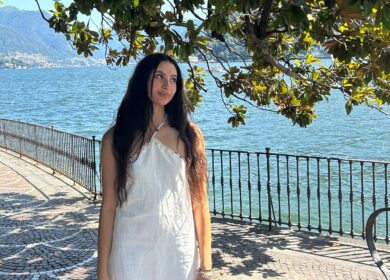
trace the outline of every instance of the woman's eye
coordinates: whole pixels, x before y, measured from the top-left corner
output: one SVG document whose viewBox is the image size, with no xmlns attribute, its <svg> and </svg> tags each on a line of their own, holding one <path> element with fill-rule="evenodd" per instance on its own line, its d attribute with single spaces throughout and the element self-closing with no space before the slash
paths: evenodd
<svg viewBox="0 0 390 280">
<path fill-rule="evenodd" d="M 177 81 L 177 79 L 176 78 L 172 78 L 171 81 L 171 82 L 176 83 Z"/>
<path fill-rule="evenodd" d="M 157 74 L 156 73 L 155 78 L 160 79 L 163 77 L 161 74 Z"/>
</svg>

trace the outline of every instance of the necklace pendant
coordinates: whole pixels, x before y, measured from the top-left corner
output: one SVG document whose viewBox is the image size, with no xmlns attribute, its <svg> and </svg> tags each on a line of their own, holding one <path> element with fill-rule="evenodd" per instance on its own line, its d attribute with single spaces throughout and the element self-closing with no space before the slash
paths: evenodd
<svg viewBox="0 0 390 280">
<path fill-rule="evenodd" d="M 167 119 L 167 115 L 166 114 L 163 120 L 162 120 L 158 126 L 154 125 L 153 121 L 152 120 L 152 124 L 154 128 L 154 132 L 160 131 L 158 130 L 161 129 L 161 128 L 165 123 Z"/>
</svg>

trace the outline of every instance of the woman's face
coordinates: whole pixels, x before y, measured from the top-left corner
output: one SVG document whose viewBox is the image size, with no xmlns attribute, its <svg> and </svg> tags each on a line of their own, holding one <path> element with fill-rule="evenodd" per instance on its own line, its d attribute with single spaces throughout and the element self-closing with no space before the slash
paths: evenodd
<svg viewBox="0 0 390 280">
<path fill-rule="evenodd" d="M 154 74 L 154 77 L 149 77 L 149 97 L 152 102 L 154 106 L 164 106 L 168 104 L 173 98 L 177 88 L 177 72 L 175 66 L 171 63 L 167 61 L 162 61 L 158 66 Z"/>
</svg>

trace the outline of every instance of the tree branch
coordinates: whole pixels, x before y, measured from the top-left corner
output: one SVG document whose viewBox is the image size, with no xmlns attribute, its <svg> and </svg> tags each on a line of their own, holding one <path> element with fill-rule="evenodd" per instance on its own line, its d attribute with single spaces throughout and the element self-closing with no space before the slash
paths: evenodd
<svg viewBox="0 0 390 280">
<path fill-rule="evenodd" d="M 229 62 L 225 59 L 221 57 L 220 57 L 217 55 L 215 53 L 211 48 L 207 48 L 208 50 L 218 62 L 222 67 L 225 71 L 225 72 L 229 72 L 229 71 L 226 67 L 224 63 L 225 63 L 229 66 L 227 67 L 230 68 Z M 221 61 L 224 60 L 224 62 Z"/>
<path fill-rule="evenodd" d="M 386 112 L 383 110 L 384 109 L 377 106 L 369 104 L 367 104 L 368 106 L 369 107 L 377 110 L 381 113 L 387 116 L 390 116 L 390 112 Z"/>
<path fill-rule="evenodd" d="M 206 63 L 208 70 L 208 71 L 213 78 L 215 80 L 218 87 L 221 87 L 222 83 L 222 81 L 214 75 L 209 64 L 209 62 L 206 56 L 203 51 L 199 48 L 196 48 L 196 50 L 197 50 L 201 53 L 203 57 L 206 62 Z"/>
<path fill-rule="evenodd" d="M 205 54 L 198 48 L 196 48 L 202 55 L 203 56 L 205 60 L 207 65 L 208 71 L 213 78 L 216 82 L 221 91 L 221 98 L 227 110 L 233 115 L 233 114 L 229 108 L 224 100 L 222 88 L 222 81 L 213 74 L 210 67 L 208 60 Z M 233 93 L 231 95 L 240 100 L 248 104 L 253 107 L 258 108 L 256 109 L 272 112 L 277 113 L 277 111 L 271 109 L 267 109 L 256 105 L 249 101 L 245 98 L 243 98 Z"/>
<path fill-rule="evenodd" d="M 204 19 L 197 14 L 192 7 L 188 7 L 189 11 L 198 19 L 203 22 L 206 20 Z"/>
<path fill-rule="evenodd" d="M 266 62 L 275 67 L 285 74 L 289 76 L 298 80 L 314 83 L 318 84 L 325 87 L 332 87 L 330 86 L 322 83 L 316 80 L 308 78 L 298 73 L 296 73 L 292 71 L 291 70 L 280 63 L 270 54 L 267 46 L 264 40 L 259 39 L 256 35 L 254 31 L 253 27 L 248 16 L 245 17 L 245 18 L 247 25 L 247 36 L 256 44 L 258 48 L 262 50 L 264 59 Z"/>
<path fill-rule="evenodd" d="M 257 31 L 256 34 L 259 39 L 262 40 L 266 38 L 267 34 L 266 30 L 267 30 L 268 25 L 271 12 L 272 5 L 273 1 L 271 0 L 267 0 L 264 2 L 264 6 L 262 11 L 260 20 L 257 25 L 256 27 Z"/>
<path fill-rule="evenodd" d="M 43 13 L 42 9 L 41 8 L 38 0 L 35 0 L 35 1 L 37 4 L 39 10 L 42 17 L 45 21 L 49 22 L 48 18 L 47 20 Z"/>
<path fill-rule="evenodd" d="M 239 57 L 241 58 L 242 62 L 243 62 L 245 67 L 247 67 L 247 65 L 243 56 L 239 53 L 235 51 L 232 51 L 230 47 L 227 43 L 226 40 L 224 43 L 226 47 L 231 53 L 235 54 Z"/>
<path fill-rule="evenodd" d="M 191 71 L 191 75 L 190 79 L 192 79 L 194 83 L 195 86 L 198 87 L 205 92 L 207 92 L 207 90 L 198 83 L 195 79 L 195 75 L 194 70 L 191 63 L 189 62 L 191 61 L 187 61 L 187 63 L 189 66 Z"/>
<path fill-rule="evenodd" d="M 171 5 L 171 6 L 173 10 L 173 12 L 176 16 L 176 8 L 174 4 L 171 4 L 173 3 L 169 0 L 166 1 Z"/>
<path fill-rule="evenodd" d="M 174 3 L 177 8 L 177 13 L 175 14 L 179 16 L 177 18 L 178 22 L 183 22 L 183 14 L 181 8 L 181 4 L 179 0 L 174 0 Z"/>
<path fill-rule="evenodd" d="M 280 30 L 274 29 L 274 30 L 266 32 L 266 37 L 267 37 L 273 34 L 279 34 L 288 33 L 292 32 L 299 31 L 298 29 L 286 29 Z"/>
<path fill-rule="evenodd" d="M 212 3 L 211 5 L 210 0 L 207 2 L 207 18 L 208 20 L 211 16 L 213 12 L 212 9 Z"/>
<path fill-rule="evenodd" d="M 271 109 L 267 109 L 254 104 L 250 101 L 249 101 L 245 98 L 243 98 L 234 93 L 231 93 L 231 95 L 238 99 L 239 100 L 240 100 L 246 103 L 255 108 L 260 110 L 272 112 L 277 113 L 279 112 Z"/>
</svg>

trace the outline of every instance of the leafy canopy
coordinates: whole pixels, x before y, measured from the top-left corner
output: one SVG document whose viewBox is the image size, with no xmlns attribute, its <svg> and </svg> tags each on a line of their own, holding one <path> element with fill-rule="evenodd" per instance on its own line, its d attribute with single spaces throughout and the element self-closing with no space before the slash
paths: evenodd
<svg viewBox="0 0 390 280">
<path fill-rule="evenodd" d="M 186 85 L 194 106 L 201 100 L 201 92 L 205 91 L 204 72 L 208 71 L 221 91 L 222 100 L 231 114 L 229 121 L 234 127 L 245 123 L 247 105 L 280 113 L 301 126 L 309 125 L 316 117 L 315 104 L 329 97 L 331 93 L 344 95 L 347 114 L 357 105 L 365 104 L 386 114 L 390 100 L 390 0 L 312 0 L 308 1 L 232 0 L 129 0 L 125 1 L 109 0 L 74 0 L 68 7 L 59 1 L 55 2 L 49 24 L 57 32 L 63 33 L 80 55 L 90 56 L 102 45 L 106 52 L 106 62 L 110 65 L 127 65 L 131 59 L 158 51 L 170 54 L 188 63 L 190 75 Z M 323 66 L 317 50 L 326 49 L 333 58 L 331 65 Z M 195 55 L 207 62 L 204 70 L 189 61 L 189 56 Z M 93 11 L 100 14 L 100 22 L 79 19 L 81 14 L 90 16 Z M 226 59 L 230 57 L 240 58 L 242 66 L 231 66 Z M 224 57 L 214 51 L 216 43 L 225 47 Z M 215 73 L 212 61 L 219 64 L 222 74 Z M 118 39 L 122 45 L 118 48 L 112 47 L 112 39 Z M 245 55 L 236 51 L 237 47 L 244 50 Z"/>
</svg>

